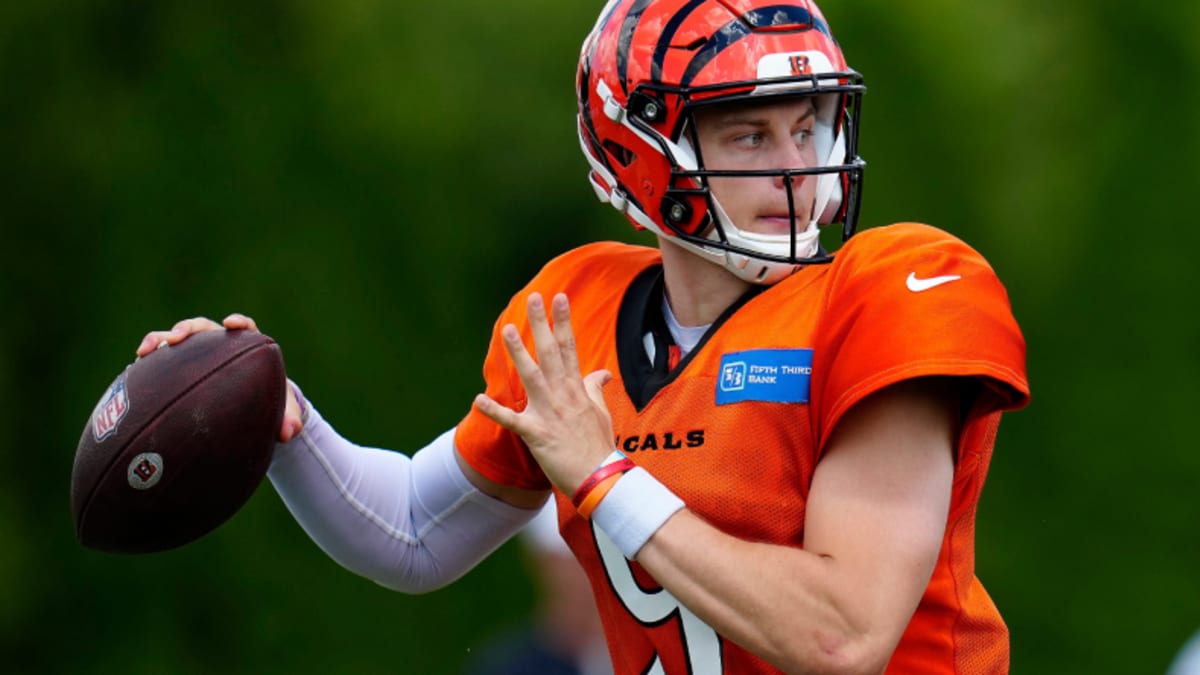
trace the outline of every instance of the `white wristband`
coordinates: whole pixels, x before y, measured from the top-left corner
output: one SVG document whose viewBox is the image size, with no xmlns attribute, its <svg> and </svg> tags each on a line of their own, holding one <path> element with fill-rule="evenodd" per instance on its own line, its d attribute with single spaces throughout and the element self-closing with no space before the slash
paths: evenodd
<svg viewBox="0 0 1200 675">
<path fill-rule="evenodd" d="M 683 501 L 643 468 L 637 467 L 624 474 L 603 498 L 592 514 L 592 521 L 609 536 L 626 558 L 632 560 L 653 534 L 676 512 L 685 506 Z"/>
<path fill-rule="evenodd" d="M 613 450 L 597 467 L 598 469 L 626 458 L 628 457 L 619 450 Z"/>
</svg>

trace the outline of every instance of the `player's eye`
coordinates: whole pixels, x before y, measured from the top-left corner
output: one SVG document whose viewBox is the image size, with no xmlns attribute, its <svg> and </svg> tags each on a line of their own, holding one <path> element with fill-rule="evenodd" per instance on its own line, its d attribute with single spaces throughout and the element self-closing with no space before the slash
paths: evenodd
<svg viewBox="0 0 1200 675">
<path fill-rule="evenodd" d="M 739 146 L 751 148 L 761 146 L 764 138 L 763 134 L 759 132 L 750 132 L 737 135 L 733 138 L 733 143 Z"/>
</svg>

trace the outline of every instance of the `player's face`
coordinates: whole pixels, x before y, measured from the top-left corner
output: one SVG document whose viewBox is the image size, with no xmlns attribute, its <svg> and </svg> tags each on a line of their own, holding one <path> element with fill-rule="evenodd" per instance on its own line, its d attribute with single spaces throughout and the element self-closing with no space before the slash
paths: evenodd
<svg viewBox="0 0 1200 675">
<path fill-rule="evenodd" d="M 815 109 L 811 98 L 801 97 L 754 104 L 720 105 L 698 109 L 695 116 L 696 134 L 706 170 L 770 170 L 811 168 L 817 165 L 817 158 L 813 140 Z M 712 192 L 735 225 L 743 231 L 765 234 L 788 234 L 792 225 L 787 196 L 787 181 L 781 176 L 763 177 L 710 177 L 709 182 Z M 791 186 L 797 229 L 802 230 L 808 225 L 816 186 L 816 176 L 793 176 Z"/>
</svg>

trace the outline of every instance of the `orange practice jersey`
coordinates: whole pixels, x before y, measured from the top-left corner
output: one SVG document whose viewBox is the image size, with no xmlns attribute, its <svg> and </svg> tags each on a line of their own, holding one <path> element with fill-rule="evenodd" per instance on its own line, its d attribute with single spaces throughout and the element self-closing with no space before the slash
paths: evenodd
<svg viewBox="0 0 1200 675">
<path fill-rule="evenodd" d="M 524 304 L 529 292 L 568 294 L 582 372 L 608 368 L 615 377 L 604 389 L 618 447 L 683 499 L 688 508 L 722 531 L 746 540 L 804 547 L 806 501 L 816 465 L 839 420 L 852 405 L 879 389 L 908 378 L 941 375 L 975 378 L 983 386 L 966 414 L 958 444 L 951 505 L 944 539 L 933 577 L 888 667 L 894 673 L 1006 673 L 1009 659 L 1008 630 L 974 572 L 974 534 L 977 505 L 990 460 L 1001 410 L 1021 407 L 1028 401 L 1024 340 L 1011 313 L 1006 292 L 987 262 L 963 242 L 927 225 L 903 224 L 863 231 L 844 245 L 832 264 L 807 267 L 774 286 L 749 294 L 722 316 L 695 349 L 673 367 L 649 361 L 643 336 L 661 321 L 661 262 L 657 250 L 603 242 L 576 249 L 552 261 L 513 301 L 499 319 L 484 369 L 488 395 L 519 410 L 526 398 L 499 336 L 499 327 L 513 322 L 532 346 Z M 576 514 L 568 498 L 558 493 L 561 531 L 591 579 L 617 673 L 756 673 L 777 671 L 696 618 L 633 562 L 628 562 L 605 536 Z M 498 483 L 531 488 L 551 487 L 522 441 L 473 409 L 457 428 L 456 445 L 471 466 Z"/>
</svg>

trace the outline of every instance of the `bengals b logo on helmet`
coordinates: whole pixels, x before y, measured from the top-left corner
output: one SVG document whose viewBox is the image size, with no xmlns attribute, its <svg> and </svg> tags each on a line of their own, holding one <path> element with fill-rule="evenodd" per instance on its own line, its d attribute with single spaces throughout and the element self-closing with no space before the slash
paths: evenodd
<svg viewBox="0 0 1200 675">
<path fill-rule="evenodd" d="M 791 55 L 788 60 L 790 71 L 792 75 L 808 75 L 812 73 L 810 60 L 807 55 Z"/>
</svg>

